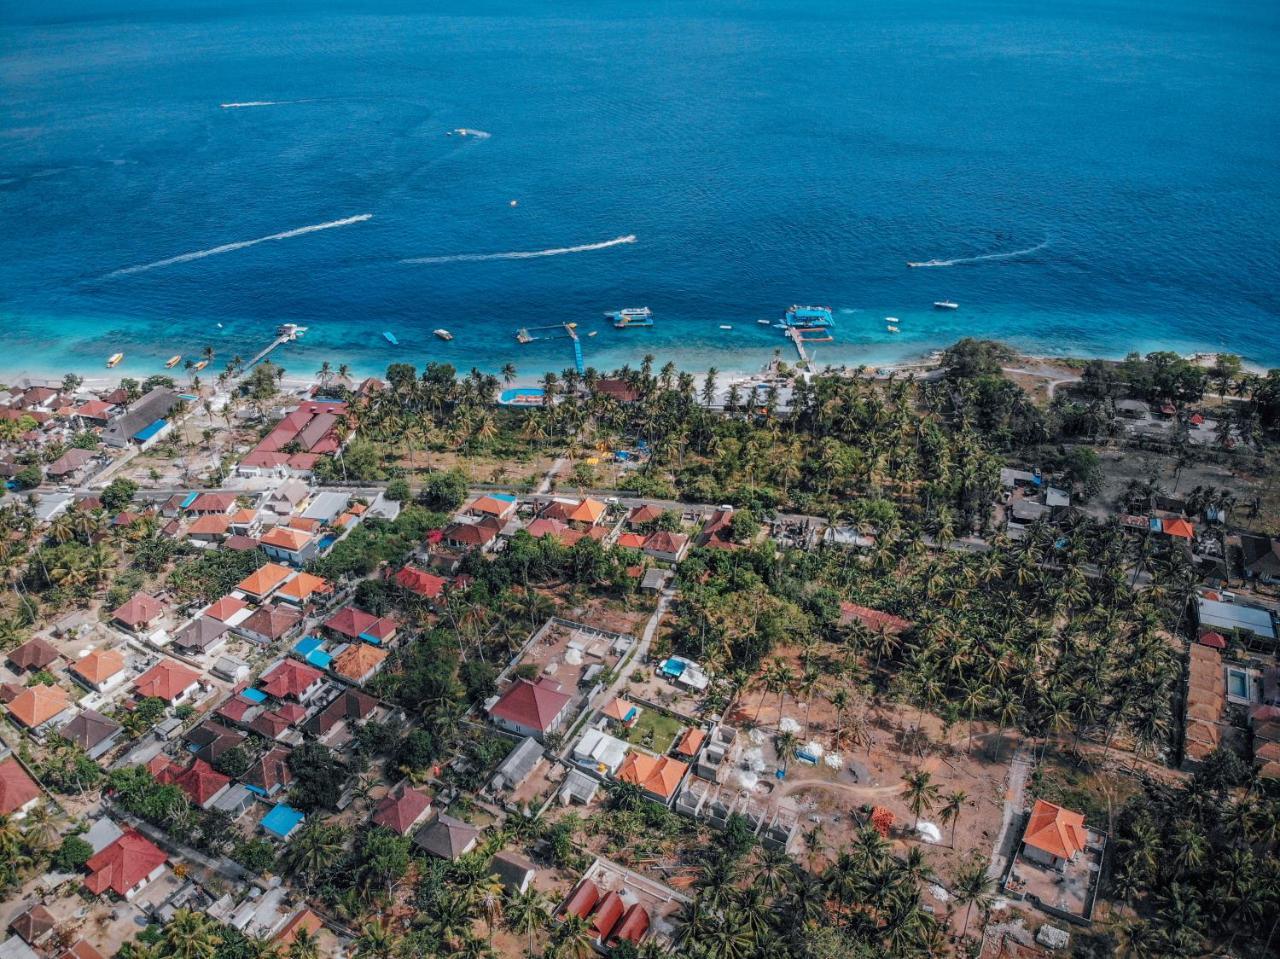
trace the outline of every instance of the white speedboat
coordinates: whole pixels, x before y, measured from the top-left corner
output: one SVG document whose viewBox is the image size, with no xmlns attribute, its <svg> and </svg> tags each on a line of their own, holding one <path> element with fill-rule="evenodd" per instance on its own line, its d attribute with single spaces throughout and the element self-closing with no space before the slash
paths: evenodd
<svg viewBox="0 0 1280 959">
<path fill-rule="evenodd" d="M 932 304 L 935 309 L 950 310 L 955 310 L 959 308 L 959 304 L 953 301 L 943 300 L 945 301 L 936 301 Z"/>
</svg>

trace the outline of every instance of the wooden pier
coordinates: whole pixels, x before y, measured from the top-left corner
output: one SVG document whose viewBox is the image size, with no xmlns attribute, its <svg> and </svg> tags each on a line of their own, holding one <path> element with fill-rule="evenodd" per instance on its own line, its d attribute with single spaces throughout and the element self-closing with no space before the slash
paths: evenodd
<svg viewBox="0 0 1280 959">
<path fill-rule="evenodd" d="M 278 336 L 243 365 L 240 376 L 247 375 L 252 368 L 267 357 L 270 353 L 283 344 L 294 341 L 299 338 L 306 332 L 307 328 L 292 324 L 287 324 L 279 329 Z"/>
<path fill-rule="evenodd" d="M 832 342 L 833 338 L 829 330 L 821 327 L 788 327 L 785 334 L 790 338 L 796 350 L 802 365 L 807 372 L 813 372 L 813 362 L 805 347 L 805 343 Z M 805 334 L 824 334 L 820 336 L 805 336 Z"/>
</svg>

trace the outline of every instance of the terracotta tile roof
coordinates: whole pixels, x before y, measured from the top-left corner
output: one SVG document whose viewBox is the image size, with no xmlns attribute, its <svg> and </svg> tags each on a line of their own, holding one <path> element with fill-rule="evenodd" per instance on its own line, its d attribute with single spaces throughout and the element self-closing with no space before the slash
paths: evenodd
<svg viewBox="0 0 1280 959">
<path fill-rule="evenodd" d="M 619 780 L 633 783 L 651 794 L 667 799 L 671 797 L 688 769 L 687 763 L 667 757 L 654 757 L 632 750 L 628 754 L 617 774 Z"/>
<path fill-rule="evenodd" d="M 51 912 L 41 903 L 36 903 L 13 920 L 9 926 L 22 940 L 29 944 L 33 944 L 42 938 L 55 928 L 57 921 Z"/>
<path fill-rule="evenodd" d="M 390 654 L 386 650 L 361 642 L 351 644 L 331 662 L 333 671 L 343 677 L 357 683 L 362 682 L 380 667 Z"/>
<path fill-rule="evenodd" d="M 229 630 L 228 624 L 218 619 L 207 615 L 202 615 L 181 628 L 174 638 L 174 643 L 178 648 L 202 652 L 218 644 Z"/>
<path fill-rule="evenodd" d="M 297 552 L 303 549 L 313 540 L 310 533 L 302 530 L 286 527 L 276 526 L 269 530 L 260 537 L 259 541 L 263 545 L 291 552 Z"/>
<path fill-rule="evenodd" d="M 33 799 L 38 798 L 40 794 L 39 788 L 15 757 L 11 756 L 0 762 L 0 815 L 7 816 L 20 809 Z"/>
<path fill-rule="evenodd" d="M 914 624 L 910 621 L 889 613 L 849 602 L 842 602 L 840 606 L 840 621 L 842 625 L 848 625 L 856 621 L 874 632 L 882 631 L 891 635 L 897 635 L 911 628 Z"/>
<path fill-rule="evenodd" d="M 166 659 L 161 661 L 145 672 L 134 681 L 134 689 L 140 697 L 157 697 L 171 703 L 193 685 L 199 682 L 200 676 L 196 671 L 178 662 Z"/>
<path fill-rule="evenodd" d="M 688 537 L 683 534 L 660 530 L 652 534 L 644 543 L 644 549 L 650 551 L 671 554 L 678 554 L 687 546 Z"/>
<path fill-rule="evenodd" d="M 253 763 L 240 779 L 245 785 L 257 787 L 269 795 L 279 788 L 287 786 L 294 780 L 288 764 L 289 749 L 281 746 L 275 746 L 257 759 Z"/>
<path fill-rule="evenodd" d="M 372 821 L 376 824 L 392 830 L 403 836 L 407 834 L 413 826 L 431 806 L 431 797 L 423 791 L 407 786 L 402 786 L 391 792 L 380 801 L 372 816 Z"/>
<path fill-rule="evenodd" d="M 331 588 L 327 580 L 304 571 L 299 573 L 279 590 L 276 595 L 301 602 L 305 602 L 315 594 L 321 594 L 329 592 Z"/>
<path fill-rule="evenodd" d="M 201 513 L 226 513 L 230 511 L 237 501 L 237 495 L 233 493 L 207 492 L 199 494 L 187 508 L 188 512 Z"/>
<path fill-rule="evenodd" d="M 601 521 L 607 512 L 606 504 L 588 497 L 581 500 L 569 511 L 567 519 L 572 522 L 595 524 Z"/>
<path fill-rule="evenodd" d="M 262 606 L 242 622 L 239 628 L 268 638 L 273 641 L 279 639 L 285 635 L 302 621 L 302 614 L 296 609 L 286 604 L 271 606 Z"/>
<path fill-rule="evenodd" d="M 1193 525 L 1184 519 L 1171 519 L 1162 521 L 1162 530 L 1166 535 L 1188 539 L 1193 539 L 1195 535 L 1195 530 Z"/>
<path fill-rule="evenodd" d="M 197 758 L 189 768 L 171 777 L 171 782 L 185 792 L 197 806 L 202 807 L 231 782 L 229 777 L 217 771 L 204 760 Z"/>
<path fill-rule="evenodd" d="M 42 638 L 35 637 L 12 650 L 8 655 L 8 660 L 19 670 L 41 670 L 59 660 L 59 654 L 56 648 Z"/>
<path fill-rule="evenodd" d="M 95 650 L 73 663 L 70 670 L 92 685 L 101 684 L 124 670 L 125 661 L 123 655 L 115 649 Z"/>
<path fill-rule="evenodd" d="M 638 549 L 644 549 L 647 538 L 644 535 L 636 533 L 627 532 L 622 534 L 618 537 L 617 544 L 620 548 Z"/>
<path fill-rule="evenodd" d="M 25 726 L 33 729 L 52 719 L 66 709 L 69 703 L 68 695 L 61 687 L 38 685 L 26 689 L 8 704 L 7 708 L 12 716 Z"/>
<path fill-rule="evenodd" d="M 507 689 L 489 711 L 490 715 L 524 727 L 546 732 L 572 698 L 555 685 L 541 680 L 535 683 L 524 679 L 518 679 Z"/>
<path fill-rule="evenodd" d="M 448 584 L 448 580 L 417 568 L 411 565 L 407 565 L 395 574 L 394 580 L 399 586 L 416 594 L 431 599 L 438 598 Z"/>
<path fill-rule="evenodd" d="M 308 908 L 304 908 L 290 919 L 275 937 L 277 943 L 287 946 L 295 940 L 300 930 L 314 935 L 323 928 L 323 922 L 319 916 Z"/>
<path fill-rule="evenodd" d="M 76 413 L 87 418 L 100 419 L 104 419 L 112 408 L 112 404 L 99 400 L 89 400 L 75 409 Z"/>
<path fill-rule="evenodd" d="M 1038 799 L 1033 807 L 1023 838 L 1025 844 L 1062 859 L 1068 859 L 1085 848 L 1088 838 L 1082 814 L 1067 810 L 1055 804 Z"/>
<path fill-rule="evenodd" d="M 664 510 L 656 505 L 646 504 L 633 508 L 628 516 L 628 524 L 635 526 L 642 525 L 656 521 L 663 515 Z"/>
<path fill-rule="evenodd" d="M 483 521 L 476 523 L 454 523 L 445 529 L 443 537 L 446 541 L 457 543 L 467 546 L 484 546 L 497 537 L 501 529 L 495 524 L 490 524 Z"/>
<path fill-rule="evenodd" d="M 438 857 L 453 860 L 465 854 L 479 836 L 480 830 L 465 822 L 445 814 L 441 814 L 416 834 L 414 840 L 417 845 Z"/>
<path fill-rule="evenodd" d="M 538 517 L 528 524 L 525 531 L 536 540 L 546 536 L 550 536 L 555 539 L 559 539 L 569 532 L 569 527 L 562 521 L 547 517 Z"/>
<path fill-rule="evenodd" d="M 312 666 L 287 658 L 278 663 L 264 674 L 259 683 L 260 688 L 276 698 L 292 697 L 297 699 L 316 681 L 324 675 Z"/>
<path fill-rule="evenodd" d="M 80 939 L 58 958 L 61 959 L 105 959 L 101 952 L 85 939 Z"/>
<path fill-rule="evenodd" d="M 638 708 L 629 701 L 621 698 L 613 698 L 601 711 L 604 716 L 619 721 L 624 721 L 631 710 Z"/>
<path fill-rule="evenodd" d="M 224 549 L 242 552 L 253 550 L 258 548 L 258 544 L 256 540 L 251 537 L 237 534 L 231 534 L 222 544 Z"/>
<path fill-rule="evenodd" d="M 501 517 L 506 515 L 516 507 L 517 503 L 513 500 L 501 500 L 489 495 L 477 497 L 466 509 L 471 512 Z"/>
<path fill-rule="evenodd" d="M 133 828 L 126 828 L 122 836 L 89 859 L 86 864 L 89 874 L 83 883 L 92 893 L 101 894 L 109 890 L 122 897 L 132 888 L 166 862 L 167 857 L 165 853 Z"/>
<path fill-rule="evenodd" d="M 158 600 L 147 594 L 139 592 L 123 605 L 113 612 L 112 618 L 131 628 L 152 621 L 164 611 L 164 605 Z"/>
<path fill-rule="evenodd" d="M 597 904 L 590 914 L 589 921 L 590 929 L 599 940 L 605 940 L 626 909 L 625 904 L 617 890 L 609 890 Z"/>
<path fill-rule="evenodd" d="M 370 715 L 378 705 L 378 700 L 359 690 L 347 689 L 331 703 L 307 722 L 307 731 L 313 735 L 324 736 L 339 723 L 346 719 L 362 720 Z"/>
<path fill-rule="evenodd" d="M 395 621 L 388 617 L 376 617 L 369 613 L 352 606 L 345 606 L 323 623 L 325 627 L 351 639 L 367 638 L 376 641 L 384 641 L 393 635 L 397 627 Z"/>
<path fill-rule="evenodd" d="M 691 757 L 696 755 L 706 736 L 705 730 L 697 727 L 691 727 L 686 729 L 674 746 L 676 753 L 683 756 Z"/>
<path fill-rule="evenodd" d="M 228 532 L 231 522 L 229 517 L 223 514 L 205 514 L 199 516 L 187 529 L 188 535 L 221 536 Z"/>
<path fill-rule="evenodd" d="M 274 563 L 269 562 L 243 579 L 235 588 L 254 597 L 264 597 L 280 586 L 292 575 L 293 571 L 287 567 Z"/>
<path fill-rule="evenodd" d="M 237 525 L 247 525 L 252 524 L 257 517 L 257 511 L 251 508 L 242 508 L 235 511 L 230 517 L 230 523 Z"/>
<path fill-rule="evenodd" d="M 204 615 L 224 622 L 231 618 L 237 613 L 248 608 L 248 604 L 238 598 L 231 596 L 224 596 L 216 601 L 204 611 Z"/>
</svg>

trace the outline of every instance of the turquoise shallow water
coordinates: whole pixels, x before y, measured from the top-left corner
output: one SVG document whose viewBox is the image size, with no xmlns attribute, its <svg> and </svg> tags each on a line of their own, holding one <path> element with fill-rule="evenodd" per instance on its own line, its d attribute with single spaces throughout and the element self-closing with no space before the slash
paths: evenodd
<svg viewBox="0 0 1280 959">
<path fill-rule="evenodd" d="M 1280 150 L 1280 11 L 1272 4 L 1026 4 L 928 0 L 543 4 L 328 4 L 308 8 L 74 0 L 49 17 L 46 4 L 17 0 L 0 11 L 0 323 L 4 323 L 0 372 L 92 370 L 123 349 L 125 373 L 151 373 L 172 353 L 252 354 L 282 321 L 304 323 L 311 331 L 280 358 L 294 372 L 311 372 L 325 359 L 375 373 L 395 359 L 495 369 L 511 361 L 526 375 L 572 363 L 566 340 L 517 345 L 518 326 L 577 321 L 588 363 L 605 368 L 652 354 L 687 368 L 751 369 L 788 344 L 756 320 L 777 318 L 790 302 L 829 303 L 837 312 L 837 342 L 817 347 L 818 362 L 879 364 L 919 354 L 965 335 L 999 336 L 1038 353 L 1120 355 L 1130 349 L 1234 350 L 1263 365 L 1280 365 Z M 642 304 L 655 310 L 654 328 L 615 332 L 601 313 Z M 937 298 L 961 303 L 954 313 L 929 308 Z M 884 316 L 898 316 L 901 334 L 886 333 Z M 448 344 L 430 335 L 439 326 L 455 333 Z M 909 270 L 906 260 L 951 264 Z M 487 136 L 445 136 L 460 126 Z"/>
</svg>

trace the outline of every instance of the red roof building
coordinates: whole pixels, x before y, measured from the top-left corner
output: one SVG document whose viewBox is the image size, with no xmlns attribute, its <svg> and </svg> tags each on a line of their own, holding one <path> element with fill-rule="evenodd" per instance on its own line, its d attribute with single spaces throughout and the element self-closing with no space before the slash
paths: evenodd
<svg viewBox="0 0 1280 959">
<path fill-rule="evenodd" d="M 130 631 L 136 631 L 146 629 L 164 613 L 164 606 L 160 601 L 147 594 L 139 592 L 112 613 L 112 619 Z"/>
<path fill-rule="evenodd" d="M 173 660 L 162 660 L 134 680 L 134 688 L 137 695 L 144 698 L 157 697 L 170 704 L 183 702 L 199 688 L 200 675 L 194 670 Z"/>
<path fill-rule="evenodd" d="M 1056 867 L 1063 865 L 1085 849 L 1088 841 L 1088 834 L 1081 814 L 1038 798 L 1032 810 L 1023 837 L 1024 853 L 1037 861 Z"/>
<path fill-rule="evenodd" d="M 390 642 L 395 636 L 397 625 L 395 621 L 388 617 L 378 617 L 352 606 L 345 606 L 324 623 L 325 628 L 344 638 L 352 640 L 363 640 L 370 643 L 379 644 Z"/>
<path fill-rule="evenodd" d="M 563 722 L 572 702 L 572 697 L 563 692 L 559 684 L 544 677 L 535 682 L 519 679 L 509 686 L 489 710 L 490 717 L 499 725 L 521 735 L 539 738 L 558 729 Z"/>
<path fill-rule="evenodd" d="M 272 696 L 279 699 L 291 698 L 299 702 L 303 702 L 315 693 L 323 683 L 323 675 L 321 671 L 311 666 L 292 659 L 286 659 L 278 663 L 264 674 L 259 683 L 260 688 Z"/>
<path fill-rule="evenodd" d="M 407 835 L 431 808 L 431 797 L 423 791 L 403 785 L 390 793 L 379 802 L 372 816 L 372 821 L 403 836 Z"/>
<path fill-rule="evenodd" d="M 592 880 L 584 879 L 575 889 L 562 907 L 561 912 L 565 915 L 571 915 L 585 920 L 601 898 L 600 890 Z"/>
<path fill-rule="evenodd" d="M 647 932 L 650 925 L 650 917 L 648 911 L 638 902 L 631 905 L 621 920 L 614 928 L 605 942 L 606 947 L 611 949 L 617 946 L 621 941 L 626 941 L 634 945 L 639 943 Z"/>
<path fill-rule="evenodd" d="M 407 590 L 425 598 L 434 599 L 440 597 L 448 583 L 447 579 L 424 571 L 411 565 L 407 565 L 393 576 L 396 584 Z"/>
<path fill-rule="evenodd" d="M 840 625 L 847 626 L 857 622 L 877 634 L 882 632 L 892 635 L 898 635 L 911 628 L 914 624 L 907 620 L 889 613 L 849 602 L 842 602 L 840 606 Z"/>
<path fill-rule="evenodd" d="M 204 760 L 197 758 L 191 766 L 176 774 L 170 769 L 163 771 L 159 777 L 160 781 L 172 783 L 182 789 L 199 808 L 205 809 L 226 790 L 230 783 L 229 777 L 217 771 Z"/>
<path fill-rule="evenodd" d="M 85 864 L 89 874 L 84 883 L 89 892 L 100 895 L 109 892 L 129 900 L 162 873 L 167 857 L 163 851 L 135 830 L 127 827 L 122 836 L 90 858 Z"/>
<path fill-rule="evenodd" d="M 23 814 L 37 804 L 41 791 L 35 782 L 28 774 L 16 758 L 11 756 L 0 762 L 0 816 L 10 816 Z"/>
<path fill-rule="evenodd" d="M 275 427 L 241 462 L 241 466 L 257 469 L 276 469 L 282 467 L 303 471 L 312 469 L 321 456 L 337 452 L 342 446 L 341 422 L 348 410 L 344 402 L 307 401 L 300 404 L 298 408 L 284 417 Z M 292 453 L 285 451 L 290 446 L 301 451 Z"/>
</svg>

